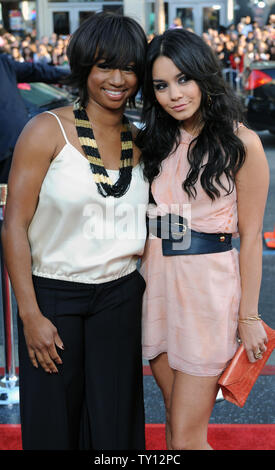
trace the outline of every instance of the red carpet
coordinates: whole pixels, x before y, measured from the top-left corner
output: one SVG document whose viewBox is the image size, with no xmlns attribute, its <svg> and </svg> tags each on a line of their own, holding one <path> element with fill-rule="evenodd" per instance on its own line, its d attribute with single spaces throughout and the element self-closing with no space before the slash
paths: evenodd
<svg viewBox="0 0 275 470">
<path fill-rule="evenodd" d="M 209 444 L 216 450 L 275 450 L 275 424 L 210 424 L 209 429 Z M 21 450 L 20 425 L 14 425 L 0 424 L 0 450 Z M 147 450 L 165 450 L 165 436 L 163 424 L 146 424 L 146 446 Z"/>
<path fill-rule="evenodd" d="M 209 424 L 208 442 L 216 450 L 275 450 L 275 424 Z M 146 427 L 146 444 L 148 450 L 164 450 L 165 448 L 164 424 L 148 424 Z"/>
</svg>

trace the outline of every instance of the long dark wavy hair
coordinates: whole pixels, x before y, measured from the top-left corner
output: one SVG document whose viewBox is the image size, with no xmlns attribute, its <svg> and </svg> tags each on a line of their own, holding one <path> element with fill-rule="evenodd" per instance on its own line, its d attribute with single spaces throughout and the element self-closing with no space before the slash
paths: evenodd
<svg viewBox="0 0 275 470">
<path fill-rule="evenodd" d="M 208 155 L 208 160 L 201 173 L 200 180 L 203 189 L 212 200 L 220 196 L 221 189 L 227 194 L 231 193 L 234 188 L 236 174 L 243 164 L 245 159 L 245 149 L 243 143 L 234 132 L 237 123 L 245 121 L 241 104 L 233 91 L 224 80 L 219 62 L 211 48 L 196 34 L 184 29 L 168 30 L 163 34 L 155 37 L 150 44 L 147 52 L 146 67 L 142 91 L 143 101 L 142 121 L 144 125 L 137 135 L 136 143 L 142 152 L 141 158 L 144 164 L 144 174 L 151 183 L 160 172 L 162 161 L 178 146 L 180 139 L 180 126 L 184 123 L 167 114 L 156 100 L 152 80 L 152 68 L 156 59 L 161 56 L 168 57 L 187 78 L 195 81 L 200 89 L 202 94 L 199 112 L 202 129 L 197 137 L 193 139 L 189 146 L 187 157 L 190 164 L 190 169 L 185 180 L 182 185 L 189 197 L 196 197 L 196 190 L 194 186 L 199 177 L 205 155 Z M 226 181 L 220 179 L 222 175 L 226 175 Z"/>
</svg>

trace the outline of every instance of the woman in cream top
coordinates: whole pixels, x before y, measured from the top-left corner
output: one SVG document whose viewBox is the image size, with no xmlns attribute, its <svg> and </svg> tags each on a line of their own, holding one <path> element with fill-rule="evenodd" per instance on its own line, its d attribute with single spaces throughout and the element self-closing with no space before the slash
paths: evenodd
<svg viewBox="0 0 275 470">
<path fill-rule="evenodd" d="M 20 402 L 23 450 L 122 449 L 145 449 L 145 441 L 141 339 L 141 306 L 145 283 L 136 267 L 137 259 L 142 255 L 146 236 L 145 216 L 148 199 L 148 185 L 143 178 L 139 162 L 140 152 L 133 142 L 134 129 L 123 115 L 127 100 L 133 102 L 144 73 L 144 60 L 147 44 L 146 37 L 141 27 L 133 19 L 108 13 L 100 13 L 88 18 L 72 36 L 67 52 L 71 67 L 70 83 L 79 90 L 79 98 L 74 105 L 38 115 L 24 129 L 17 143 L 8 185 L 8 196 L 2 237 L 7 266 L 18 305 Z"/>
<path fill-rule="evenodd" d="M 142 255 L 146 236 L 145 218 L 148 200 L 148 184 L 144 179 L 141 165 L 137 162 L 132 171 L 132 177 L 129 189 L 121 198 L 110 197 L 104 199 L 98 192 L 96 186 L 92 180 L 88 160 L 69 142 L 61 122 L 56 114 L 49 113 L 57 118 L 64 140 L 64 146 L 52 162 L 43 181 L 39 195 L 39 201 L 28 231 L 28 238 L 30 243 L 32 258 L 32 271 L 34 275 L 49 278 L 85 283 L 100 283 L 110 281 L 133 272 L 136 268 L 137 259 Z M 117 181 L 119 170 L 107 170 L 112 180 Z"/>
</svg>

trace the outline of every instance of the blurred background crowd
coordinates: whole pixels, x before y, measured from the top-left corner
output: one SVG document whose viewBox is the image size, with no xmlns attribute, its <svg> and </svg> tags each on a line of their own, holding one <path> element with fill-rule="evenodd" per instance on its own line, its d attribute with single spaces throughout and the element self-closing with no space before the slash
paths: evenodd
<svg viewBox="0 0 275 470">
<path fill-rule="evenodd" d="M 248 67 L 251 62 L 258 60 L 270 61 L 275 60 L 275 14 L 270 14 L 266 25 L 260 28 L 257 22 L 251 20 L 250 16 L 243 17 L 237 25 L 233 24 L 226 28 L 222 26 L 218 30 L 210 28 L 203 34 L 203 39 L 213 48 L 220 60 L 223 68 L 230 68 L 242 73 L 244 69 Z M 9 54 L 15 61 L 38 62 L 46 63 L 52 65 L 67 65 L 68 61 L 66 51 L 70 36 L 58 35 L 54 33 L 50 36 L 44 36 L 38 41 L 35 30 L 23 36 L 17 36 L 8 32 L 0 25 L 0 51 Z M 180 18 L 176 18 L 170 28 L 178 28 L 182 27 Z M 148 41 L 151 41 L 154 35 L 148 35 Z"/>
<path fill-rule="evenodd" d="M 51 65 L 67 65 L 68 61 L 66 51 L 69 40 L 69 36 L 60 36 L 54 33 L 50 36 L 45 36 L 38 40 L 36 36 L 36 31 L 34 30 L 30 33 L 28 33 L 22 37 L 21 36 L 17 36 L 0 28 L 0 51 L 10 55 L 15 61 L 24 62 L 45 63 Z"/>
<path fill-rule="evenodd" d="M 219 32 L 215 30 L 210 29 L 207 33 L 203 33 L 204 40 L 214 49 L 224 68 L 230 68 L 237 69 L 242 73 L 244 69 L 249 67 L 250 62 L 262 60 L 275 60 L 275 15 L 270 15 L 268 23 L 265 27 L 260 28 L 257 22 L 251 22 L 251 18 L 248 16 L 242 19 L 235 28 L 235 25 L 230 26 L 228 30 L 223 30 Z"/>
</svg>

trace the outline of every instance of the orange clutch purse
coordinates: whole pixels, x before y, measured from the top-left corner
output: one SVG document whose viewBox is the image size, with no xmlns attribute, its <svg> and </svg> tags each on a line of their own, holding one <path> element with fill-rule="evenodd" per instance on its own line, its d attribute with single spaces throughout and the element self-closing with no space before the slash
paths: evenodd
<svg viewBox="0 0 275 470">
<path fill-rule="evenodd" d="M 220 386 L 223 396 L 226 400 L 240 407 L 243 407 L 252 388 L 272 352 L 275 347 L 275 330 L 267 326 L 262 320 L 262 324 L 267 334 L 268 342 L 266 345 L 267 349 L 263 354 L 263 358 L 253 363 L 249 361 L 243 345 L 240 346 L 229 364 L 222 374 L 218 382 Z"/>
</svg>

